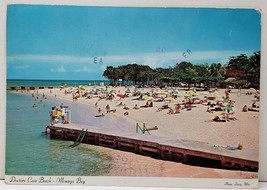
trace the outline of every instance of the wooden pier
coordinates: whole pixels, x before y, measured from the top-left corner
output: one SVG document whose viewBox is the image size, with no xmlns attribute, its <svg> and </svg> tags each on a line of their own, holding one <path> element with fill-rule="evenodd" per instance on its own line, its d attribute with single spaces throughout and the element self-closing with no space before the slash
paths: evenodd
<svg viewBox="0 0 267 190">
<path fill-rule="evenodd" d="M 197 141 L 181 140 L 172 138 L 141 134 L 109 128 L 101 128 L 84 125 L 79 125 L 71 123 L 72 124 L 56 124 L 53 126 L 48 126 L 46 130 L 49 130 L 50 138 L 55 139 L 75 141 L 78 137 L 83 129 L 87 130 L 82 140 L 82 143 L 97 145 L 107 147 L 124 151 L 128 151 L 143 155 L 165 160 L 180 162 L 187 164 L 207 167 L 238 170 L 258 172 L 258 152 L 254 150 L 242 149 L 244 150 L 230 150 L 224 147 L 220 147 Z"/>
<path fill-rule="evenodd" d="M 26 90 L 24 91 L 35 90 L 44 89 L 48 89 L 59 88 L 56 86 L 7 86 L 7 88 L 5 89 L 9 90 L 13 90 L 17 91 L 24 90 L 22 91 Z"/>
</svg>

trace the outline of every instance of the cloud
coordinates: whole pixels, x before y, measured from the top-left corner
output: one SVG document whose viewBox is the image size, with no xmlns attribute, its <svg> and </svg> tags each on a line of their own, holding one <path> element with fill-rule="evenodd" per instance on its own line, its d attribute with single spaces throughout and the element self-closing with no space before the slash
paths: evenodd
<svg viewBox="0 0 267 190">
<path fill-rule="evenodd" d="M 22 66 L 16 66 L 15 69 L 27 69 L 31 67 L 28 65 L 24 65 Z"/>
<path fill-rule="evenodd" d="M 93 62 L 93 57 L 86 57 L 67 55 L 36 55 L 26 54 L 23 54 L 19 55 L 12 55 L 7 57 L 8 62 L 21 62 L 26 61 L 26 62 L 47 63 L 55 63 L 53 62 L 62 63 L 84 63 Z"/>
<path fill-rule="evenodd" d="M 192 63 L 217 63 L 221 62 L 223 64 L 228 61 L 230 56 L 236 56 L 242 53 L 250 55 L 257 50 L 232 51 L 228 50 L 228 51 L 223 50 L 213 51 L 195 51 L 191 50 L 190 54 L 186 52 L 179 51 L 175 52 L 163 52 L 143 53 L 139 54 L 117 55 L 111 55 L 94 57 L 92 56 L 84 57 L 86 56 L 62 55 L 29 55 L 31 54 L 23 55 L 14 55 L 8 56 L 8 63 L 10 64 L 20 62 L 35 63 L 33 64 L 44 63 L 55 63 L 60 64 L 65 66 L 68 64 L 83 64 L 79 69 L 73 70 L 73 72 L 86 72 L 90 73 L 95 71 L 96 73 L 109 65 L 117 66 L 131 63 L 144 64 L 148 65 L 153 68 L 162 67 L 167 67 L 172 66 L 183 61 L 188 61 Z M 62 66 L 56 69 L 51 69 L 51 72 L 66 72 L 65 68 Z M 102 61 L 103 62 L 95 64 L 95 59 L 98 62 Z M 83 66 L 85 63 L 88 66 Z M 24 66 L 17 66 L 22 68 Z"/>
<path fill-rule="evenodd" d="M 82 70 L 83 72 L 92 73 L 96 70 L 87 66 L 84 66 Z"/>
<path fill-rule="evenodd" d="M 65 73 L 66 71 L 66 70 L 63 66 L 59 66 L 61 67 L 55 68 L 50 69 L 51 73 L 52 72 Z"/>
<path fill-rule="evenodd" d="M 76 69 L 75 68 L 74 73 L 78 73 L 82 71 L 81 69 Z"/>
</svg>

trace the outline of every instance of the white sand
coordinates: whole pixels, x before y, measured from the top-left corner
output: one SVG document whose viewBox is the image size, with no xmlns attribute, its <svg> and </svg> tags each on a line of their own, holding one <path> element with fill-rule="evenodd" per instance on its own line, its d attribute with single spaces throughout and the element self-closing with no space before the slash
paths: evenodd
<svg viewBox="0 0 267 190">
<path fill-rule="evenodd" d="M 132 125 L 132 130 L 135 131 L 136 122 L 140 124 L 145 123 L 147 127 L 152 127 L 157 126 L 159 130 L 150 131 L 151 135 L 165 136 L 169 136 L 177 138 L 205 142 L 213 145 L 224 146 L 236 146 L 241 142 L 244 149 L 248 149 L 259 150 L 259 112 L 242 112 L 243 105 L 251 106 L 254 100 L 254 95 L 245 95 L 246 90 L 242 90 L 241 94 L 236 90 L 232 90 L 230 94 L 230 98 L 235 101 L 234 107 L 236 112 L 232 116 L 239 120 L 227 122 L 209 122 L 217 115 L 221 117 L 221 112 L 216 112 L 210 113 L 206 112 L 207 106 L 198 104 L 190 111 L 183 110 L 178 114 L 167 114 L 168 110 L 163 110 L 157 113 L 157 109 L 163 105 L 163 102 L 153 102 L 153 108 L 141 108 L 137 110 L 131 109 L 137 104 L 138 106 L 145 105 L 146 101 L 132 100 L 138 97 L 128 97 L 120 100 L 117 96 L 112 100 L 102 100 L 98 101 L 98 98 L 94 98 L 88 99 L 84 97 L 79 98 L 77 102 L 89 105 L 95 107 L 95 103 L 98 102 L 98 105 L 96 109 L 101 108 L 107 117 L 125 117 Z M 157 160 L 151 158 L 120 151 L 98 147 L 97 149 L 104 151 L 111 155 L 114 161 L 110 175 L 143 176 L 164 176 L 187 177 L 200 177 L 239 178 L 253 178 L 257 175 L 255 173 L 235 171 L 230 171 L 215 169 L 194 167 L 172 162 Z M 47 88 L 43 90 L 39 90 L 39 94 L 45 93 L 47 95 L 58 99 L 60 105 L 60 99 L 64 99 L 72 101 L 72 94 L 65 94 L 63 90 L 57 89 L 53 89 L 51 94 Z M 130 108 L 129 115 L 125 116 L 123 106 L 116 106 L 121 102 Z M 108 103 L 112 109 L 116 109 L 115 113 L 106 114 L 105 107 Z M 178 101 L 181 101 L 185 98 L 182 96 L 168 105 L 173 108 Z M 217 99 L 221 99 L 224 95 L 224 90 L 220 89 L 217 94 Z M 124 93 L 127 89 L 123 87 L 111 88 L 119 92 Z M 203 92 L 197 92 L 199 99 L 205 98 Z M 85 87 L 89 90 L 100 87 Z M 144 91 L 149 91 L 152 89 L 144 89 Z M 134 91 L 133 86 L 129 90 Z M 181 90 L 181 94 L 185 93 Z M 108 91 L 112 89 L 109 87 Z"/>
</svg>

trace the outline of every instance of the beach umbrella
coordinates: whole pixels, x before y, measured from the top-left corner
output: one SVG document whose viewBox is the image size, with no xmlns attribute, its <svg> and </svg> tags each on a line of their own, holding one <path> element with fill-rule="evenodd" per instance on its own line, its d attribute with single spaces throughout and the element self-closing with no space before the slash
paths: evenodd
<svg viewBox="0 0 267 190">
<path fill-rule="evenodd" d="M 230 77 L 225 80 L 226 83 L 230 83 L 236 80 L 236 78 Z"/>
<path fill-rule="evenodd" d="M 130 90 L 126 90 L 125 93 L 131 93 L 131 91 Z"/>
<path fill-rule="evenodd" d="M 228 103 L 229 101 L 229 99 L 228 98 L 224 98 L 223 101 L 223 103 Z"/>
<path fill-rule="evenodd" d="M 201 94 L 205 95 L 209 95 L 209 92 L 202 92 Z"/>
<path fill-rule="evenodd" d="M 143 97 L 146 101 L 148 98 L 148 96 L 146 95 Z"/>
<path fill-rule="evenodd" d="M 169 101 L 172 102 L 174 101 L 174 98 L 170 97 L 169 96 Z"/>
<path fill-rule="evenodd" d="M 189 93 L 191 96 L 196 96 L 197 95 L 194 91 L 190 90 Z"/>
<path fill-rule="evenodd" d="M 226 106 L 225 105 L 224 110 L 229 111 L 233 111 L 233 107 L 231 106 Z"/>
<path fill-rule="evenodd" d="M 124 99 L 125 97 L 125 96 L 121 94 L 117 94 L 118 97 Z"/>
<path fill-rule="evenodd" d="M 250 91 L 256 91 L 256 89 L 254 88 L 249 88 Z"/>
<path fill-rule="evenodd" d="M 176 90 L 172 93 L 175 95 L 179 96 L 180 94 L 181 93 L 177 90 Z"/>
<path fill-rule="evenodd" d="M 167 92 L 162 90 L 160 93 L 160 94 L 165 95 L 169 93 Z"/>
<path fill-rule="evenodd" d="M 211 97 L 216 98 L 217 96 L 217 94 L 213 93 L 212 92 Z"/>
</svg>

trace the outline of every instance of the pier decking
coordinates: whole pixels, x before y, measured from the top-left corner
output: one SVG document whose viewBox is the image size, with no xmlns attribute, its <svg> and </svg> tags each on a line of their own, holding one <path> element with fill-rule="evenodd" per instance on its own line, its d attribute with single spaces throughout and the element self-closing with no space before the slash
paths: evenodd
<svg viewBox="0 0 267 190">
<path fill-rule="evenodd" d="M 230 150 L 225 147 L 220 147 L 196 141 L 182 140 L 172 138 L 141 134 L 110 128 L 101 128 L 84 125 L 79 125 L 71 123 L 72 124 L 56 124 L 53 126 L 47 126 L 50 130 L 50 138 L 57 139 L 75 141 L 83 129 L 88 129 L 82 141 L 84 143 L 108 147 L 120 150 L 133 152 L 139 154 L 161 159 L 185 163 L 186 164 L 198 165 L 203 166 L 219 168 L 241 170 L 258 172 L 258 152 L 254 150 L 242 149 L 244 150 Z"/>
</svg>

